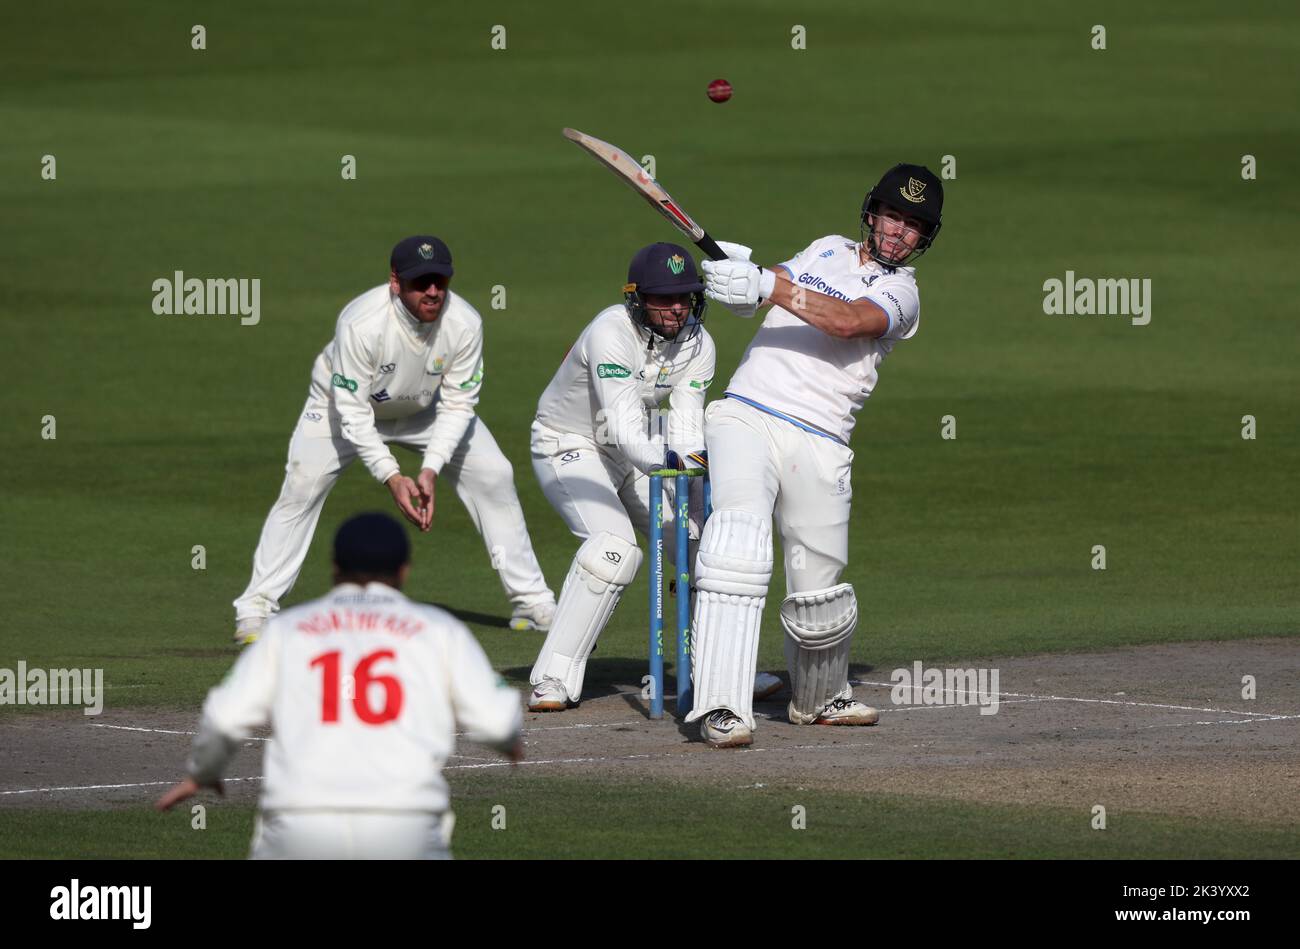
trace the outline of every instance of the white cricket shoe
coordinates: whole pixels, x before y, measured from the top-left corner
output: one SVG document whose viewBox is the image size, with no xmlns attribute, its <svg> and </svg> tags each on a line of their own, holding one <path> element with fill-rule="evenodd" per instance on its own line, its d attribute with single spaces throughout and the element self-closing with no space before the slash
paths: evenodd
<svg viewBox="0 0 1300 949">
<path fill-rule="evenodd" d="M 569 701 L 566 688 L 560 680 L 548 677 L 540 683 L 532 687 L 528 703 L 528 711 L 533 712 L 549 712 L 562 711 L 575 706 L 579 703 Z"/>
<path fill-rule="evenodd" d="M 784 684 L 780 678 L 771 674 L 760 672 L 755 677 L 753 692 L 753 700 L 757 702 L 766 699 L 780 691 Z"/>
<path fill-rule="evenodd" d="M 530 607 L 516 607 L 510 619 L 509 626 L 512 630 L 519 631 L 535 630 L 544 632 L 549 630 L 552 622 L 556 607 L 554 599 L 540 601 Z"/>
<path fill-rule="evenodd" d="M 236 630 L 233 637 L 236 645 L 247 646 L 257 641 L 268 618 L 260 616 L 254 616 L 237 619 Z"/>
<path fill-rule="evenodd" d="M 839 698 L 832 701 L 813 723 L 817 725 L 833 725 L 866 726 L 875 725 L 879 719 L 879 711 L 851 698 Z"/>
<path fill-rule="evenodd" d="M 752 744 L 752 732 L 741 717 L 727 709 L 718 709 L 708 714 L 701 722 L 701 735 L 712 748 L 744 747 Z"/>
</svg>

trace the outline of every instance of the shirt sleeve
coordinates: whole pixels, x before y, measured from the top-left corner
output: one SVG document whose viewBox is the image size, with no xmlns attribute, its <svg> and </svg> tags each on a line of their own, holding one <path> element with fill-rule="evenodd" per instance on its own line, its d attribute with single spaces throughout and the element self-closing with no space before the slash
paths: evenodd
<svg viewBox="0 0 1300 949">
<path fill-rule="evenodd" d="M 481 320 L 475 311 L 472 329 L 466 333 L 457 353 L 441 379 L 435 418 L 423 457 L 422 467 L 431 469 L 437 474 L 453 455 L 475 417 L 475 408 L 479 400 L 484 370 L 483 355 L 483 333 Z"/>
<path fill-rule="evenodd" d="M 699 352 L 693 360 L 685 376 L 676 383 L 671 394 L 671 407 L 668 426 L 668 446 L 681 457 L 704 448 L 703 423 L 703 413 L 708 387 L 711 383 L 715 372 L 716 352 L 712 339 L 705 333 Z"/>
<path fill-rule="evenodd" d="M 919 293 L 914 282 L 904 279 L 886 277 L 872 285 L 864 296 L 883 310 L 889 319 L 888 329 L 880 337 L 898 340 L 908 339 L 915 335 L 919 322 Z"/>
<path fill-rule="evenodd" d="M 817 240 L 785 262 L 777 265 L 778 269 L 783 269 L 791 280 L 795 280 L 797 275 L 806 265 L 818 247 L 826 238 Z"/>
<path fill-rule="evenodd" d="M 449 685 L 455 720 L 458 727 L 464 729 L 468 739 L 504 749 L 513 745 L 520 735 L 522 727 L 522 712 L 520 696 L 516 690 L 507 685 L 493 669 L 485 653 L 468 628 L 456 621 L 450 638 Z"/>
<path fill-rule="evenodd" d="M 614 446 L 636 468 L 644 473 L 663 467 L 665 457 L 665 443 L 661 433 L 650 434 L 649 417 L 642 399 L 640 381 L 637 374 L 644 362 L 637 346 L 612 320 L 598 325 L 587 335 L 585 354 L 596 415 L 594 420 L 597 443 Z"/>
<path fill-rule="evenodd" d="M 334 370 L 331 382 L 331 389 L 336 409 L 340 417 L 342 434 L 356 449 L 360 458 L 372 475 L 381 483 L 385 482 L 400 470 L 400 466 L 378 433 L 372 408 L 369 403 L 369 381 L 375 377 L 378 368 L 373 350 L 373 341 L 366 340 L 353 324 L 341 324 L 336 334 L 331 359 Z"/>
<path fill-rule="evenodd" d="M 262 636 L 243 651 L 223 682 L 210 691 L 205 702 L 198 732 L 193 742 L 187 769 L 191 777 L 201 785 L 210 785 L 219 779 L 242 741 L 253 729 L 267 725 L 270 720 L 279 665 L 279 636 L 269 623 Z"/>
</svg>

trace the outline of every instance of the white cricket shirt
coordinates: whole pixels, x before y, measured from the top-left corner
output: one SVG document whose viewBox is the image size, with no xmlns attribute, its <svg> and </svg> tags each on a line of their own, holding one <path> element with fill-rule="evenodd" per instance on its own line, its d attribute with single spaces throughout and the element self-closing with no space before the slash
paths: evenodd
<svg viewBox="0 0 1300 949">
<path fill-rule="evenodd" d="M 911 338 L 918 328 L 920 307 L 913 267 L 886 268 L 873 260 L 861 264 L 857 242 L 836 234 L 819 239 L 781 266 L 797 287 L 852 302 L 865 299 L 878 304 L 889 317 L 889 327 L 882 338 L 843 339 L 828 335 L 774 304 L 750 343 L 725 392 L 737 396 L 800 421 L 847 444 L 855 422 L 855 415 L 876 386 L 878 367 L 898 340 Z"/>
<path fill-rule="evenodd" d="M 483 376 L 482 319 L 472 305 L 450 290 L 439 320 L 424 324 L 412 317 L 399 298 L 384 284 L 365 292 L 347 304 L 338 317 L 335 338 L 323 349 L 314 363 L 304 421 L 326 435 L 331 429 L 330 413 L 371 474 L 382 483 L 401 469 L 375 427 L 375 421 L 403 418 L 427 410 L 436 403 L 436 416 L 421 466 L 438 472 L 455 451 L 473 419 Z"/>
<path fill-rule="evenodd" d="M 713 341 L 703 326 L 693 339 L 683 342 L 665 341 L 634 323 L 622 303 L 602 310 L 582 332 L 538 401 L 536 420 L 553 431 L 583 435 L 615 450 L 642 473 L 663 467 L 666 446 L 683 455 L 704 448 L 702 421 L 704 400 L 715 370 L 716 355 Z M 666 436 L 652 411 L 671 397 Z"/>
<path fill-rule="evenodd" d="M 223 683 L 209 692 L 188 770 L 202 784 L 220 775 L 239 742 L 254 729 L 269 723 L 274 733 L 264 752 L 263 809 L 384 809 L 440 812 L 448 808 L 448 789 L 440 770 L 453 751 L 457 729 L 465 731 L 470 739 L 504 747 L 512 744 L 522 727 L 521 696 L 501 680 L 467 627 L 444 610 L 413 602 L 387 585 L 340 584 L 326 596 L 279 613 L 269 620 L 260 638 L 243 652 Z"/>
</svg>

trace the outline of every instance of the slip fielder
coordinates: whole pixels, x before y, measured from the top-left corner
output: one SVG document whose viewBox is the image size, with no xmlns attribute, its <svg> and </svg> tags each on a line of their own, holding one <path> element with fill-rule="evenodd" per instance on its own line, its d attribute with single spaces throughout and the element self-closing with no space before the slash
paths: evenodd
<svg viewBox="0 0 1300 949">
<path fill-rule="evenodd" d="M 326 497 L 345 468 L 358 457 L 376 480 L 386 485 L 406 519 L 428 532 L 434 513 L 434 485 L 440 476 L 452 484 L 479 531 L 514 609 L 510 624 L 513 629 L 548 629 L 555 602 L 535 556 L 513 481 L 513 469 L 484 422 L 475 415 L 483 378 L 483 330 L 480 315 L 465 299 L 448 289 L 454 272 L 449 248 L 435 236 L 413 236 L 400 241 L 391 252 L 389 280 L 353 299 L 339 314 L 334 338 L 315 360 L 307 400 L 291 440 L 282 490 L 265 523 L 253 560 L 252 576 L 245 592 L 236 601 L 236 643 L 251 643 L 298 578 Z M 417 479 L 404 476 L 388 445 L 397 444 L 423 454 Z"/>
<path fill-rule="evenodd" d="M 695 700 L 687 721 L 701 720 L 702 737 L 715 748 L 749 745 L 755 725 L 749 686 L 756 665 L 759 628 L 772 568 L 772 517 L 781 534 L 788 593 L 780 608 L 792 694 L 787 715 L 794 724 L 872 725 L 879 712 L 854 699 L 847 671 L 858 608 L 852 585 L 839 581 L 847 562 L 852 453 L 848 446 L 855 415 L 876 386 L 878 366 L 896 344 L 916 334 L 920 309 L 912 262 L 932 244 L 940 228 L 943 193 L 941 182 L 925 167 L 900 163 L 885 174 L 862 203 L 860 242 L 836 234 L 819 239 L 773 271 L 751 263 L 747 246 L 722 245 L 730 260 L 704 263 L 707 296 L 746 317 L 762 305 L 772 305 L 721 399 L 706 411 L 705 434 L 710 453 L 714 512 L 703 532 L 696 561 Z"/>
<path fill-rule="evenodd" d="M 236 751 L 254 729 L 270 725 L 274 736 L 263 752 L 264 778 L 250 856 L 256 859 L 446 859 L 453 819 L 442 768 L 453 750 L 458 729 L 518 761 L 522 755 L 519 693 L 505 685 L 466 626 L 441 609 L 412 602 L 399 592 L 409 575 L 409 544 L 401 524 L 385 514 L 362 514 L 342 524 L 334 541 L 334 588 L 328 595 L 277 614 L 206 700 L 184 779 L 162 796 L 155 806 L 164 811 L 208 786 L 221 790 L 221 779 Z"/>
<path fill-rule="evenodd" d="M 623 302 L 603 309 L 581 333 L 541 397 L 532 429 L 532 462 L 543 492 L 581 543 L 563 586 L 552 625 L 531 674 L 530 712 L 561 711 L 580 702 L 587 660 L 625 589 L 635 576 L 643 558 L 634 532 L 646 533 L 649 525 L 648 472 L 666 466 L 679 467 L 683 458 L 693 467 L 707 467 L 701 423 L 705 395 L 714 375 L 715 347 L 704 327 L 704 288 L 690 253 L 679 245 L 658 242 L 638 250 L 629 267 Z M 691 549 L 701 533 L 702 482 L 694 478 L 689 506 Z M 777 678 L 768 675 L 755 686 L 770 691 L 781 686 Z M 659 406 L 671 398 L 665 433 Z"/>
</svg>

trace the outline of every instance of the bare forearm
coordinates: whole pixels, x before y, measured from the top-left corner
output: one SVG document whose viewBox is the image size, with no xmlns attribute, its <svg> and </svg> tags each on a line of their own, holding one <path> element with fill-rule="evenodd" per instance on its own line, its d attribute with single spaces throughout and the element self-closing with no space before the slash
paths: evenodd
<svg viewBox="0 0 1300 949">
<path fill-rule="evenodd" d="M 829 335 L 841 338 L 879 337 L 888 330 L 889 322 L 887 315 L 878 307 L 869 301 L 848 302 L 820 293 L 797 287 L 784 272 L 777 270 L 774 289 L 768 301 L 783 308 L 800 319 Z"/>
</svg>

